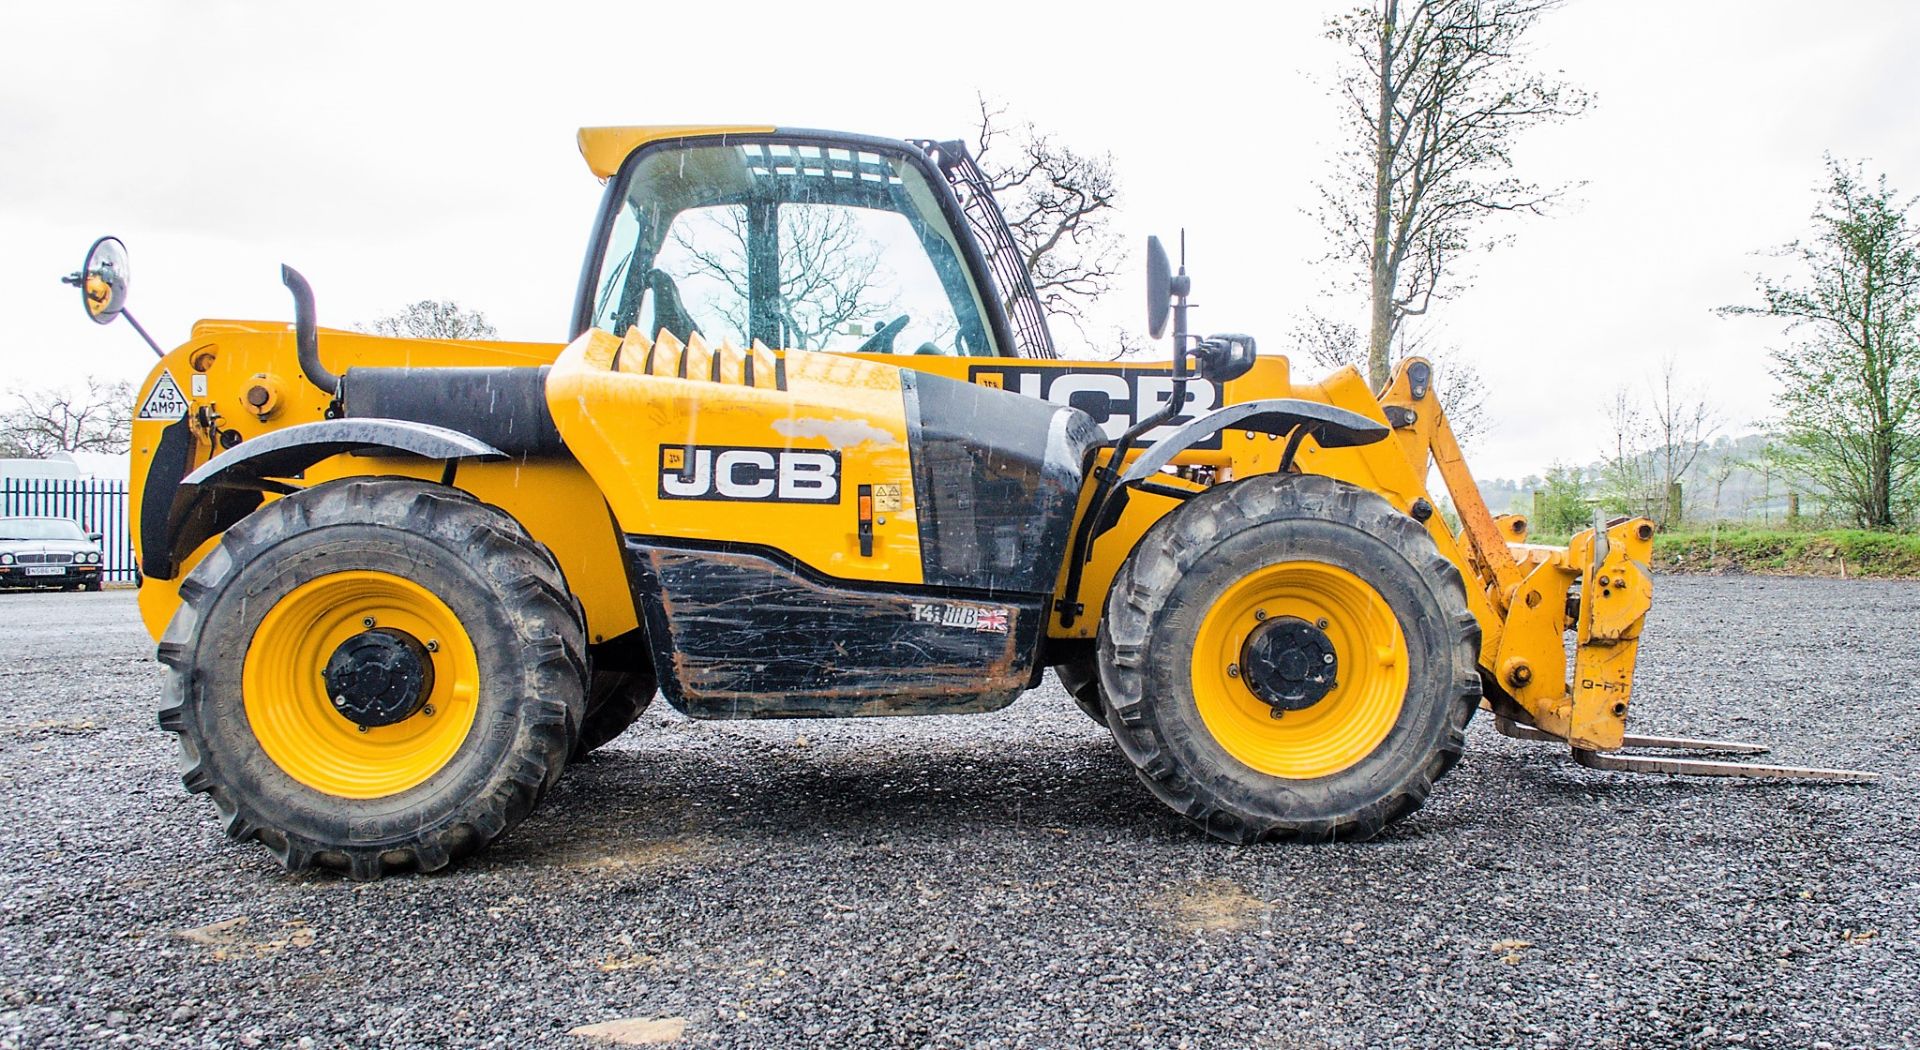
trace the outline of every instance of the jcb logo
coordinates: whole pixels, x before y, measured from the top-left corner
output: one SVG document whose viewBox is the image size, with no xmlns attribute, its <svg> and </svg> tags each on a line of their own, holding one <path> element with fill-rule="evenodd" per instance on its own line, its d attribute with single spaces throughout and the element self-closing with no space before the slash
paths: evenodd
<svg viewBox="0 0 1920 1050">
<path fill-rule="evenodd" d="M 1022 394 L 1088 412 L 1109 439 L 1118 437 L 1138 421 L 1162 409 L 1172 397 L 1172 379 L 1169 372 L 1137 369 L 1093 368 L 1048 368 L 981 366 L 970 370 L 969 380 L 975 383 Z M 1142 440 L 1149 444 L 1165 436 L 1173 427 L 1221 407 L 1219 390 L 1212 382 L 1195 377 L 1188 381 L 1182 410 L 1165 425 L 1147 433 Z M 1221 439 L 1217 436 L 1194 447 L 1219 448 Z"/>
<path fill-rule="evenodd" d="M 778 502 L 837 503 L 840 491 L 840 455 L 838 451 L 731 447 L 661 446 L 659 497 L 665 499 Z"/>
</svg>

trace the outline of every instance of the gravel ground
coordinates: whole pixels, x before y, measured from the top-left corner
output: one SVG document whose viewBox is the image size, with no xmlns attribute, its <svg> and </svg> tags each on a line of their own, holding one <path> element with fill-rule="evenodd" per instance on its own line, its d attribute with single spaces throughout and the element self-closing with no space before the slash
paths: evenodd
<svg viewBox="0 0 1920 1050">
<path fill-rule="evenodd" d="M 617 744 L 573 769 L 536 815 L 488 853 L 445 874 L 359 885 L 326 875 L 285 876 L 260 847 L 227 842 L 206 799 L 183 793 L 168 739 L 153 726 L 161 676 L 127 593 L 0 596 L 0 699 L 13 714 L 0 734 L 0 1045 L 585 1046 L 568 1028 L 623 1017 L 685 1019 L 680 1046 L 784 1046 L 1910 1046 L 1920 1039 L 1920 839 L 1915 822 L 1920 740 L 1920 583 L 1671 576 L 1663 579 L 1643 654 L 1638 729 L 1770 739 L 1780 760 L 1880 769 L 1883 785 L 1846 787 L 1635 778 L 1580 769 L 1547 746 L 1509 741 L 1476 721 L 1467 758 L 1419 814 L 1367 845 L 1229 847 L 1198 838 L 1137 786 L 1111 742 L 1052 685 L 996 715 L 864 722 L 691 723 L 659 707 Z"/>
</svg>

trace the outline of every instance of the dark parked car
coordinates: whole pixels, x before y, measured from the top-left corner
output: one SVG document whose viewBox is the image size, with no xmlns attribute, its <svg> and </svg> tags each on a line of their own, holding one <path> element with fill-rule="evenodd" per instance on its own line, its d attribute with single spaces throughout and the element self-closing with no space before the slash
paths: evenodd
<svg viewBox="0 0 1920 1050">
<path fill-rule="evenodd" d="M 87 532 L 71 519 L 48 517 L 0 517 L 0 587 L 68 587 L 96 591 L 100 589 L 102 577 L 100 534 Z"/>
</svg>

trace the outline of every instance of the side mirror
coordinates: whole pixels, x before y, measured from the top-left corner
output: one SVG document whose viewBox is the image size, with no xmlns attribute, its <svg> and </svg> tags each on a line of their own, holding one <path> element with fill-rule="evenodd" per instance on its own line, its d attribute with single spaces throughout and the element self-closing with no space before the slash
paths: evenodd
<svg viewBox="0 0 1920 1050">
<path fill-rule="evenodd" d="M 1171 267 L 1168 255 L 1157 237 L 1149 236 L 1147 250 L 1147 275 L 1148 331 L 1150 338 L 1157 340 L 1165 335 L 1171 308 Z"/>
<path fill-rule="evenodd" d="M 119 239 L 109 236 L 97 239 L 89 249 L 82 270 L 61 278 L 63 283 L 80 288 L 88 318 L 104 326 L 122 315 L 159 357 L 165 353 L 126 308 L 130 284 L 130 270 L 126 248 Z"/>
<path fill-rule="evenodd" d="M 99 532 L 90 532 L 87 534 L 90 541 L 95 543 L 99 543 L 103 541 L 103 534 Z"/>
<path fill-rule="evenodd" d="M 130 269 L 125 245 L 115 237 L 100 237 L 90 248 L 81 271 L 66 278 L 67 283 L 80 287 L 89 318 L 99 324 L 109 324 L 125 309 L 130 281 Z"/>
</svg>

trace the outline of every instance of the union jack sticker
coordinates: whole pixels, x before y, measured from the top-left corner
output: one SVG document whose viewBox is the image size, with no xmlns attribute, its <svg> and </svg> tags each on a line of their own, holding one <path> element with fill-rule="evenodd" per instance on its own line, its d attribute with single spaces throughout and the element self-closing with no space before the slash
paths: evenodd
<svg viewBox="0 0 1920 1050">
<path fill-rule="evenodd" d="M 952 628 L 1006 634 L 1010 625 L 1010 612 L 1007 608 L 947 603 L 912 603 L 911 616 L 914 622 L 940 625 Z"/>
</svg>

